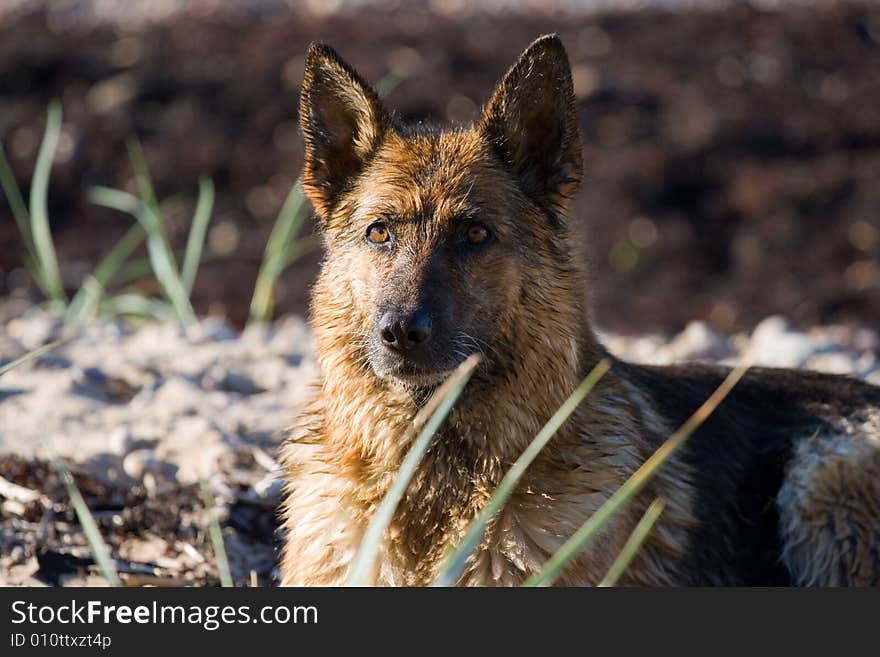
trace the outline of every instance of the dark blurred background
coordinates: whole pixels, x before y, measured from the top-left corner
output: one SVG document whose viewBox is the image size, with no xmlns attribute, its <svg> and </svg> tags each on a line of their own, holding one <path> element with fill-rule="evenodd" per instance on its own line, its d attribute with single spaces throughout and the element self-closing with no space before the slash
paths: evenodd
<svg viewBox="0 0 880 657">
<path fill-rule="evenodd" d="M 180 210 L 168 217 L 176 247 L 183 244 L 200 174 L 212 176 L 218 192 L 204 263 L 193 294 L 197 312 L 225 314 L 239 325 L 245 317 L 265 244 L 276 214 L 300 168 L 302 151 L 296 108 L 306 46 L 316 38 L 331 43 L 370 80 L 398 79 L 387 100 L 405 119 L 465 122 L 474 119 L 496 81 L 530 41 L 542 33 L 559 32 L 570 53 L 584 136 L 586 182 L 573 211 L 592 258 L 596 317 L 602 327 L 629 333 L 678 330 L 691 319 L 704 319 L 722 330 L 747 328 L 768 314 L 781 313 L 803 326 L 848 320 L 880 325 L 880 6 L 826 2 L 658 3 L 617 12 L 587 10 L 597 3 L 494 2 L 495 10 L 472 11 L 464 2 L 294 3 L 271 0 L 230 3 L 174 0 L 119 2 L 43 2 L 8 0 L 0 4 L 0 136 L 21 187 L 27 191 L 50 99 L 63 100 L 64 126 L 51 179 L 50 215 L 65 284 L 74 289 L 132 220 L 88 203 L 84 190 L 98 184 L 135 190 L 125 142 L 132 133 L 141 138 L 159 196 L 181 196 Z M 0 297 L 36 293 L 22 267 L 22 244 L 5 200 L 0 201 Z M 321 254 L 313 253 L 282 276 L 276 312 L 303 312 Z"/>
</svg>

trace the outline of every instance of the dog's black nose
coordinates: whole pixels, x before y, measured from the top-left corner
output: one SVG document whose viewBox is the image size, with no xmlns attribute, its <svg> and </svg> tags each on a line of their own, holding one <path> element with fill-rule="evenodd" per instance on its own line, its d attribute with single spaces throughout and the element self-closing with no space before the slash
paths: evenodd
<svg viewBox="0 0 880 657">
<path fill-rule="evenodd" d="M 409 314 L 404 314 L 393 311 L 387 311 L 381 316 L 379 328 L 381 339 L 386 346 L 399 351 L 408 351 L 428 341 L 431 335 L 432 323 L 430 315 L 426 312 L 420 311 Z"/>
</svg>

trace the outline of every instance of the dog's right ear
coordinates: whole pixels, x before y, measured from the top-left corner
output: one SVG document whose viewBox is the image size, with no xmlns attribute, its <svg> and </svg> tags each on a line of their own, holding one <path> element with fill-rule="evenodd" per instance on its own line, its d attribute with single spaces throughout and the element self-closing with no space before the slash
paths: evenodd
<svg viewBox="0 0 880 657">
<path fill-rule="evenodd" d="M 578 130 L 576 103 L 568 58 L 562 43 L 556 35 L 548 35 L 538 39 L 529 46 L 499 84 L 481 119 L 480 130 L 501 158 L 518 178 L 523 189 L 540 203 L 562 208 L 580 186 L 582 175 L 581 146 Z"/>
<path fill-rule="evenodd" d="M 331 47 L 316 42 L 308 49 L 300 101 L 300 122 L 305 144 L 303 185 L 320 218 L 326 220 L 343 190 L 362 169 L 367 159 L 379 144 L 390 124 L 389 116 L 374 90 Z"/>
</svg>

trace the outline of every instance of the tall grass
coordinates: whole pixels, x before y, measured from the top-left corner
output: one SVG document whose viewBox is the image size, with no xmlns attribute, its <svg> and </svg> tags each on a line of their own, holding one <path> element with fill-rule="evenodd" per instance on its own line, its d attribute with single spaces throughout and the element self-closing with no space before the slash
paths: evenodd
<svg viewBox="0 0 880 657">
<path fill-rule="evenodd" d="M 40 145 L 33 175 L 29 198 L 29 209 L 25 204 L 4 151 L 0 147 L 0 183 L 19 229 L 25 248 L 25 263 L 32 277 L 48 300 L 64 305 L 66 299 L 50 229 L 48 213 L 48 186 L 53 161 L 61 129 L 62 112 L 60 102 L 54 99 L 48 106 L 45 131 Z"/>
<path fill-rule="evenodd" d="M 187 240 L 185 254 L 181 271 L 181 281 L 185 292 L 188 297 L 191 295 L 200 262 L 208 224 L 212 213 L 214 200 L 214 184 L 207 176 L 199 179 L 199 188 L 196 206 Z"/>
<path fill-rule="evenodd" d="M 273 314 L 274 302 L 274 288 L 279 277 L 284 270 L 297 259 L 320 244 L 316 237 L 296 239 L 309 212 L 308 206 L 302 186 L 302 181 L 300 177 L 291 188 L 280 210 L 266 245 L 263 258 L 256 282 L 249 310 L 249 323 L 258 323 L 270 320 Z"/>
<path fill-rule="evenodd" d="M 221 587 L 228 588 L 234 586 L 219 520 L 217 514 L 218 510 L 215 497 L 208 481 L 202 479 L 201 486 L 203 499 L 208 517 L 209 533 L 218 570 Z"/>
<path fill-rule="evenodd" d="M 117 587 L 121 585 L 117 569 L 108 547 L 102 537 L 99 529 L 86 503 L 76 485 L 72 475 L 61 459 L 53 456 L 53 463 L 57 472 L 67 491 L 96 563 L 105 578 L 111 586 Z"/>
<path fill-rule="evenodd" d="M 23 243 L 25 265 L 46 299 L 63 309 L 64 322 L 69 325 L 83 324 L 104 312 L 166 317 L 172 313 L 182 324 L 190 324 L 196 321 L 190 298 L 200 262 L 214 200 L 214 185 L 207 177 L 200 180 L 195 211 L 191 222 L 182 266 L 179 270 L 163 226 L 160 204 L 155 194 L 141 146 L 136 139 L 129 140 L 128 150 L 141 198 L 124 191 L 99 187 L 89 190 L 88 197 L 93 203 L 131 214 L 137 221 L 105 255 L 91 274 L 87 275 L 68 304 L 51 233 L 48 211 L 48 191 L 51 168 L 61 129 L 62 110 L 59 101 L 53 101 L 48 108 L 45 132 L 38 153 L 31 184 L 28 207 L 25 203 L 4 150 L 0 144 L 0 186 L 9 204 Z M 128 292 L 118 298 L 105 299 L 107 289 L 145 239 L 152 273 L 161 285 L 169 308 L 165 308 L 160 301 Z"/>
<path fill-rule="evenodd" d="M 615 585 L 641 548 L 665 508 L 665 501 L 661 498 L 657 498 L 651 503 L 634 529 L 623 547 L 612 564 L 604 578 L 599 583 L 598 587 L 610 587 Z"/>
<path fill-rule="evenodd" d="M 31 231 L 41 278 L 47 294 L 53 301 L 62 302 L 66 300 L 50 229 L 48 213 L 48 188 L 51 169 L 61 129 L 62 112 L 60 102 L 54 99 L 49 105 L 44 136 L 39 150 L 30 192 Z"/>
<path fill-rule="evenodd" d="M 2 376 L 13 369 L 31 360 L 33 360 L 54 349 L 60 344 L 59 341 L 53 341 L 25 354 L 18 358 L 0 367 L 0 376 Z"/>
</svg>

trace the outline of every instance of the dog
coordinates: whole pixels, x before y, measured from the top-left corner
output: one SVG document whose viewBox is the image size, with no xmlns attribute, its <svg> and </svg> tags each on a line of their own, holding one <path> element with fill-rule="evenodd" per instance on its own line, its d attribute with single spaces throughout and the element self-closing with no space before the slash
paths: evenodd
<svg viewBox="0 0 880 657">
<path fill-rule="evenodd" d="M 369 581 L 377 585 L 430 585 L 450 546 L 455 546 L 512 464 L 555 411 L 601 359 L 611 359 L 610 369 L 528 468 L 503 510 L 493 518 L 457 583 L 461 585 L 519 585 L 536 572 L 726 378 L 726 368 L 706 365 L 642 366 L 614 358 L 597 339 L 590 320 L 585 267 L 572 244 L 568 204 L 582 182 L 582 155 L 569 62 L 561 41 L 551 34 L 532 43 L 501 81 L 475 125 L 445 129 L 400 123 L 384 106 L 374 90 L 329 46 L 314 43 L 308 52 L 299 106 L 305 146 L 303 184 L 323 235 L 326 253 L 313 293 L 311 314 L 321 378 L 282 449 L 286 475 L 282 522 L 286 535 L 281 567 L 283 585 L 343 585 L 367 525 L 391 483 L 408 448 L 413 421 L 433 390 L 471 353 L 482 360 L 431 445 L 396 510 Z M 711 416 L 646 486 L 558 576 L 557 585 L 594 585 L 602 579 L 653 498 L 666 501 L 661 518 L 618 583 L 622 585 L 880 585 L 880 388 L 846 378 L 803 371 L 751 368 Z"/>
</svg>

